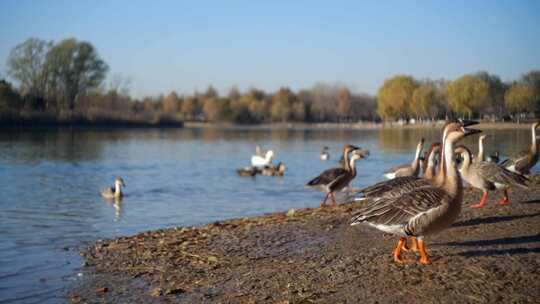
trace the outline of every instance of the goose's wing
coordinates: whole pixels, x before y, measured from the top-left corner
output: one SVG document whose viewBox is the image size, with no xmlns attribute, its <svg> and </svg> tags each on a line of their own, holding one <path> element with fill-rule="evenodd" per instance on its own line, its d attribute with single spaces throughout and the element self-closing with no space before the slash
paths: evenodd
<svg viewBox="0 0 540 304">
<path fill-rule="evenodd" d="M 341 168 L 331 168 L 333 169 L 328 169 L 324 171 L 318 176 L 311 180 L 305 185 L 310 186 L 328 185 L 332 183 L 346 175 L 347 171 L 345 169 Z"/>
<path fill-rule="evenodd" d="M 409 192 L 397 197 L 388 197 L 376 198 L 365 203 L 351 220 L 351 225 L 366 222 L 375 226 L 380 225 L 386 226 L 403 225 L 407 223 L 413 218 L 441 206 L 443 201 L 448 198 L 448 194 L 442 189 L 432 186 L 425 186 Z"/>
<path fill-rule="evenodd" d="M 421 178 L 410 176 L 404 177 L 397 177 L 393 179 L 387 181 L 383 181 L 368 187 L 364 188 L 359 191 L 365 197 L 397 196 L 399 196 L 403 194 L 411 191 L 419 187 L 426 186 L 430 183 L 426 180 Z"/>
<path fill-rule="evenodd" d="M 404 164 L 402 165 L 396 166 L 389 169 L 384 172 L 384 174 L 393 173 L 403 169 L 405 169 L 411 166 L 409 165 L 411 164 Z"/>
<path fill-rule="evenodd" d="M 518 170 L 523 168 L 527 164 L 529 153 L 528 155 L 528 151 L 522 151 L 517 154 L 505 160 L 500 165 L 506 168 L 513 166 Z"/>
<path fill-rule="evenodd" d="M 505 168 L 501 167 L 494 163 L 486 161 L 480 161 L 482 162 L 473 163 L 473 167 L 476 171 L 478 175 L 487 180 L 491 182 L 500 184 L 505 185 L 510 185 L 519 186 L 523 188 L 528 188 L 526 184 L 527 184 L 528 180 L 525 176 L 510 171 Z"/>
</svg>

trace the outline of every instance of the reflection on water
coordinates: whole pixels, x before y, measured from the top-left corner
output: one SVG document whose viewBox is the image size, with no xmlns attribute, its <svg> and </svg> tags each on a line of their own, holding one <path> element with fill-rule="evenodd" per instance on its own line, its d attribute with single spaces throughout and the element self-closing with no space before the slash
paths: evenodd
<svg viewBox="0 0 540 304">
<path fill-rule="evenodd" d="M 107 238 L 176 225 L 194 225 L 221 219 L 246 216 L 294 208 L 317 207 L 322 194 L 304 186 L 306 182 L 328 167 L 336 166 L 344 144 L 351 143 L 372 151 L 368 159 L 357 162 L 358 174 L 352 185 L 360 187 L 382 180 L 381 173 L 388 168 L 411 161 L 416 144 L 421 137 L 425 137 L 428 143 L 438 138 L 440 131 L 435 129 L 381 130 L 310 130 L 227 128 L 145 129 L 76 129 L 0 129 L 0 194 L 0 302 L 59 302 L 66 286 L 77 279 L 76 273 L 82 262 L 78 256 L 78 248 L 100 238 Z M 238 177 L 234 170 L 248 165 L 256 144 L 276 152 L 275 163 L 282 161 L 288 168 L 283 178 L 260 176 L 253 178 Z M 528 147 L 530 143 L 530 130 L 485 130 L 489 137 L 486 142 L 487 154 L 497 149 L 504 156 Z M 129 185 L 122 200 L 103 200 L 98 192 L 117 176 L 122 176 Z M 329 146 L 330 161 L 320 161 L 319 154 L 323 146 Z M 476 153 L 477 137 L 465 141 Z"/>
<path fill-rule="evenodd" d="M 122 197 L 106 198 L 103 197 L 102 199 L 112 208 L 114 209 L 114 217 L 113 221 L 116 222 L 120 220 L 122 213 Z"/>
</svg>

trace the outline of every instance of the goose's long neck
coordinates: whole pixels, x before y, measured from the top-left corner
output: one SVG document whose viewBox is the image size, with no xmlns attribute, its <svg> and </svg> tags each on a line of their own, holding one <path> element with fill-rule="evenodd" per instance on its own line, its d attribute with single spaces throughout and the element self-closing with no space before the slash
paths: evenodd
<svg viewBox="0 0 540 304">
<path fill-rule="evenodd" d="M 429 155 L 427 160 L 427 164 L 426 166 L 424 176 L 425 174 L 425 178 L 430 180 L 434 178 L 435 174 L 435 154 L 436 154 L 434 150 L 432 150 Z"/>
<path fill-rule="evenodd" d="M 356 171 L 355 162 L 357 159 L 356 157 L 352 157 L 350 161 L 349 167 L 350 169 L 350 171 L 349 171 L 354 178 L 356 175 Z"/>
<path fill-rule="evenodd" d="M 115 185 L 114 194 L 115 196 L 119 196 L 122 195 L 121 184 L 118 182 L 116 182 Z"/>
<path fill-rule="evenodd" d="M 348 149 L 345 149 L 343 153 L 344 164 L 345 170 L 350 171 L 350 167 L 348 155 L 349 151 Z"/>
<path fill-rule="evenodd" d="M 536 153 L 538 153 L 537 143 L 536 136 L 536 129 L 534 125 L 532 127 L 532 137 L 531 152 Z"/>
<path fill-rule="evenodd" d="M 411 167 L 412 167 L 414 171 L 416 171 L 419 165 L 419 160 L 422 148 L 422 145 L 419 144 L 417 147 L 415 157 L 412 163 L 411 162 Z"/>
<path fill-rule="evenodd" d="M 454 157 L 454 144 L 452 140 L 445 137 L 443 141 L 443 146 L 441 152 L 441 159 L 440 170 L 436 178 L 436 185 L 437 185 L 445 189 L 447 192 L 455 195 L 460 191 L 462 187 L 461 178 L 457 170 Z"/>
<path fill-rule="evenodd" d="M 471 161 L 471 156 L 469 152 L 468 151 L 464 151 L 464 153 L 462 153 L 463 157 L 463 161 L 461 166 L 461 170 L 465 172 L 466 172 L 470 169 Z M 480 158 L 479 160 L 481 160 Z"/>
<path fill-rule="evenodd" d="M 478 144 L 478 153 L 477 160 L 479 161 L 483 161 L 485 160 L 484 155 L 484 149 L 483 138 L 480 138 Z"/>
</svg>

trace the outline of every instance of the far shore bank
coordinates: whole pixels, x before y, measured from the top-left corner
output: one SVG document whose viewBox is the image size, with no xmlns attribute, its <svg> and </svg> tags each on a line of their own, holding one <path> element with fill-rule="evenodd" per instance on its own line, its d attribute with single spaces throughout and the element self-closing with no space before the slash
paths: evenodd
<svg viewBox="0 0 540 304">
<path fill-rule="evenodd" d="M 4 120 L 0 119 L 0 128 L 30 128 L 53 127 L 83 127 L 114 128 L 208 128 L 235 129 L 256 129 L 266 130 L 270 129 L 281 130 L 307 130 L 311 129 L 316 130 L 328 130 L 351 129 L 365 130 L 388 129 L 415 129 L 438 128 L 442 127 L 445 122 L 441 120 L 440 121 L 420 122 L 412 124 L 406 124 L 395 122 L 372 122 L 338 123 L 329 122 L 323 123 L 280 123 L 258 124 L 237 124 L 225 122 L 212 123 L 208 122 L 181 121 L 175 120 L 144 121 L 132 120 L 99 120 L 93 121 L 84 119 L 64 120 Z M 518 123 L 512 122 L 480 122 L 478 128 L 495 129 L 529 129 L 532 122 L 527 122 Z"/>
<path fill-rule="evenodd" d="M 367 130 L 372 129 L 420 129 L 438 127 L 442 127 L 446 121 L 442 121 L 425 122 L 410 124 L 404 124 L 396 122 L 367 122 L 345 123 L 282 123 L 260 124 L 243 124 L 221 123 L 195 122 L 184 122 L 184 126 L 187 128 L 225 128 L 234 129 L 238 128 L 259 129 L 289 129 L 293 130 L 312 129 L 363 129 Z M 516 122 L 480 122 L 478 126 L 480 128 L 495 129 L 525 129 L 530 128 L 532 122 L 514 123 Z"/>
</svg>

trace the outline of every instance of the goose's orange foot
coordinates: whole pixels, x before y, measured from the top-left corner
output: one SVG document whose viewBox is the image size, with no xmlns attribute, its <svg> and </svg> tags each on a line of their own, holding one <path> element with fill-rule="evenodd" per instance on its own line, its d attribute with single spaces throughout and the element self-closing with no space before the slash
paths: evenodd
<svg viewBox="0 0 540 304">
<path fill-rule="evenodd" d="M 423 239 L 420 239 L 418 242 L 419 252 L 421 257 L 419 261 L 420 261 L 421 264 L 426 265 L 430 263 L 425 247 L 425 245 Z"/>
<path fill-rule="evenodd" d="M 400 237 L 400 239 L 395 249 L 393 255 L 395 263 L 404 264 L 411 262 L 410 260 L 403 259 L 401 255 L 401 251 L 404 247 L 406 243 L 406 238 L 404 237 Z"/>
<path fill-rule="evenodd" d="M 486 192 L 484 192 L 480 201 L 476 204 L 469 206 L 472 208 L 482 208 L 485 204 L 487 200 L 488 196 L 488 193 Z"/>
<path fill-rule="evenodd" d="M 411 243 L 410 248 L 405 242 L 402 248 L 405 252 L 406 251 L 418 252 L 418 245 L 417 238 L 415 237 L 411 237 Z"/>
<path fill-rule="evenodd" d="M 505 205 L 509 204 L 509 199 L 506 197 L 505 197 L 499 201 L 498 204 L 501 205 Z"/>
<path fill-rule="evenodd" d="M 477 208 L 475 209 L 483 208 L 485 204 L 486 203 L 476 203 L 478 204 L 474 204 L 469 207 L 472 208 Z"/>
</svg>

